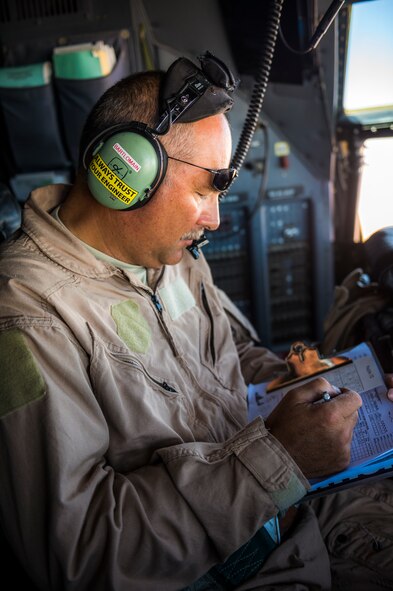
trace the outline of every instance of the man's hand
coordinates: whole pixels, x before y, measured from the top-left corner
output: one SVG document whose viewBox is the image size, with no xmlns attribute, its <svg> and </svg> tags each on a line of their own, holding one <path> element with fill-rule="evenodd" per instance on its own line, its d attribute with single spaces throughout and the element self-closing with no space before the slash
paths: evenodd
<svg viewBox="0 0 393 591">
<path fill-rule="evenodd" d="M 386 385 L 388 388 L 387 396 L 393 403 L 393 374 L 389 373 L 390 374 L 385 374 L 385 381 Z"/>
<path fill-rule="evenodd" d="M 267 427 L 287 450 L 307 478 L 321 477 L 344 469 L 348 466 L 350 459 L 350 450 L 353 431 L 358 418 L 358 410 L 362 403 L 359 393 L 343 388 L 338 395 L 338 390 L 322 377 L 318 377 L 304 385 L 296 387 L 290 390 L 265 421 Z M 329 402 L 320 402 L 323 392 L 327 392 L 332 396 Z"/>
</svg>

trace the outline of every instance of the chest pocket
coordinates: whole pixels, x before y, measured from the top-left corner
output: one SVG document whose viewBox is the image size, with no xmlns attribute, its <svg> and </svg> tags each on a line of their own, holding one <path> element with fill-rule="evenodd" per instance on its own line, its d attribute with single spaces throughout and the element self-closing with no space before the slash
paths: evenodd
<svg viewBox="0 0 393 591">
<path fill-rule="evenodd" d="M 187 403 L 174 373 L 169 371 L 165 364 L 152 367 L 123 348 L 102 341 L 96 337 L 94 341 L 94 346 L 90 369 L 90 379 L 108 428 L 109 442 L 106 455 L 111 465 L 121 471 L 134 469 L 149 462 L 154 450 L 193 439 L 190 427 L 191 419 Z"/>
<path fill-rule="evenodd" d="M 212 373 L 221 385 L 230 390 L 242 389 L 242 383 L 239 360 L 235 344 L 233 340 L 229 321 L 213 285 L 204 281 L 200 275 L 195 274 L 192 278 L 193 289 L 199 314 L 199 330 L 198 339 L 200 363 Z"/>
<path fill-rule="evenodd" d="M 205 284 L 200 274 L 196 273 L 191 275 L 190 288 L 181 276 L 176 278 L 173 282 L 158 290 L 160 299 L 164 306 L 165 311 L 174 322 L 173 326 L 179 331 L 174 338 L 181 354 L 187 356 L 189 364 L 195 364 L 196 370 L 196 375 L 202 376 L 198 371 L 201 365 L 208 368 L 216 377 L 225 373 L 219 371 L 222 360 L 220 356 L 223 347 L 228 345 L 227 333 L 222 327 L 227 325 L 227 318 L 217 298 L 215 289 L 209 283 Z M 229 386 L 231 380 L 226 380 Z"/>
</svg>

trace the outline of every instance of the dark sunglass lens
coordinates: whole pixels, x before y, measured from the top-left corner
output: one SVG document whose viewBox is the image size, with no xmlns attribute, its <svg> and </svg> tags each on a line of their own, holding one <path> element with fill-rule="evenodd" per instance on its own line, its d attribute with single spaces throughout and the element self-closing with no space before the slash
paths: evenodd
<svg viewBox="0 0 393 591">
<path fill-rule="evenodd" d="M 224 169 L 217 171 L 214 176 L 213 183 L 214 188 L 221 192 L 226 191 L 230 186 L 232 182 L 237 175 L 236 169 L 229 168 L 231 169 Z"/>
<path fill-rule="evenodd" d="M 203 56 L 200 57 L 201 65 L 203 71 L 209 79 L 212 82 L 216 85 L 227 90 L 234 90 L 237 85 L 237 81 L 231 71 L 222 60 L 214 56 L 210 52 L 206 52 Z"/>
<path fill-rule="evenodd" d="M 210 80 L 215 84 L 223 88 L 228 89 L 231 85 L 231 80 L 229 76 L 227 71 L 218 63 L 210 60 L 203 63 L 203 70 Z"/>
</svg>

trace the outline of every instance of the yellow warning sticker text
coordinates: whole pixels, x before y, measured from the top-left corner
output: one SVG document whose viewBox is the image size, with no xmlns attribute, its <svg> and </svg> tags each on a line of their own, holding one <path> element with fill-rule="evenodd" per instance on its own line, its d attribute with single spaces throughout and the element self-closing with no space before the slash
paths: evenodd
<svg viewBox="0 0 393 591">
<path fill-rule="evenodd" d="M 91 162 L 89 168 L 92 173 L 101 184 L 116 198 L 126 204 L 130 204 L 138 194 L 138 192 L 122 181 L 106 164 L 102 159 L 99 154 L 96 154 L 94 158 Z"/>
</svg>

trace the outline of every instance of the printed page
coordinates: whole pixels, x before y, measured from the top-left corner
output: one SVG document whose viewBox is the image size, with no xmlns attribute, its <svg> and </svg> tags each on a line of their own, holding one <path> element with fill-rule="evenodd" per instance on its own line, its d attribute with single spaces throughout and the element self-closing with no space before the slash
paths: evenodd
<svg viewBox="0 0 393 591">
<path fill-rule="evenodd" d="M 352 349 L 344 352 L 345 356 L 352 359 L 352 363 L 337 366 L 321 374 L 332 384 L 340 388 L 345 387 L 355 390 L 362 396 L 363 404 L 359 411 L 359 419 L 354 431 L 351 452 L 351 459 L 350 468 L 370 462 L 385 455 L 391 454 L 393 449 L 393 405 L 386 397 L 386 387 L 383 374 L 373 352 L 365 342 Z M 258 415 L 266 418 L 286 393 L 290 389 L 316 378 L 312 375 L 294 384 L 290 384 L 267 394 L 266 389 L 267 383 L 249 386 L 248 391 L 249 415 L 250 420 Z"/>
</svg>

